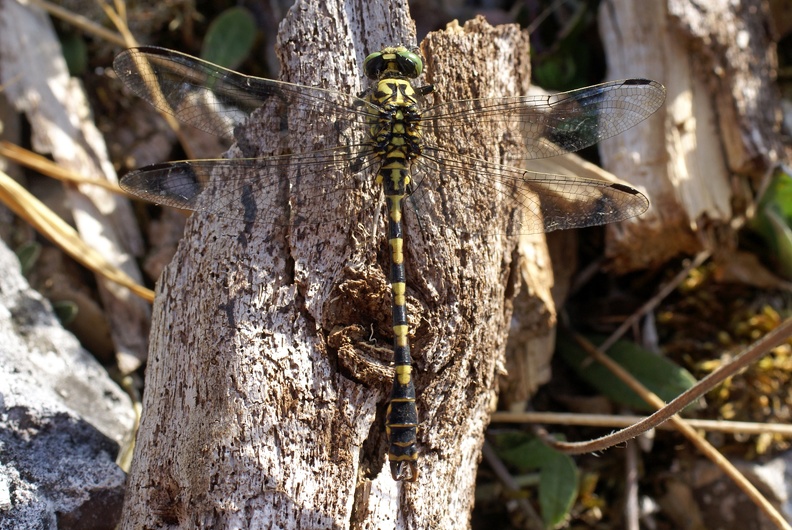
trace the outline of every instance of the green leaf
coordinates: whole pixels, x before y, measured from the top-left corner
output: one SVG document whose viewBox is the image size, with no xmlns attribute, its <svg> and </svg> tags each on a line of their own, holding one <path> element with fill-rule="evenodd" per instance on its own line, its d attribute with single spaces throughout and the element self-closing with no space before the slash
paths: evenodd
<svg viewBox="0 0 792 530">
<path fill-rule="evenodd" d="M 768 221 L 769 228 L 772 233 L 772 238 L 764 238 L 773 251 L 777 266 L 777 272 L 787 278 L 792 278 L 792 229 L 789 225 L 789 220 L 784 218 L 779 210 L 775 208 L 768 208 L 764 214 Z"/>
<path fill-rule="evenodd" d="M 579 473 L 574 461 L 570 456 L 561 453 L 546 445 L 540 440 L 528 434 L 511 432 L 495 435 L 491 439 L 498 455 L 506 464 L 522 473 L 539 469 L 538 498 L 543 520 L 547 527 L 553 527 L 565 519 L 576 498 L 579 487 Z"/>
<path fill-rule="evenodd" d="M 536 84 L 543 87 L 549 87 L 553 89 L 560 87 L 566 88 L 574 84 L 574 81 L 578 75 L 575 62 L 570 57 L 556 53 L 543 58 L 542 62 L 533 67 L 532 74 Z"/>
<path fill-rule="evenodd" d="M 257 33 L 256 25 L 252 15 L 247 9 L 240 7 L 234 7 L 223 12 L 211 23 L 202 47 L 201 57 L 205 60 L 230 69 L 236 69 L 249 55 Z"/>
<path fill-rule="evenodd" d="M 71 76 L 80 76 L 86 71 L 88 63 L 88 56 L 87 47 L 81 35 L 69 32 L 60 36 L 63 55 L 68 69 Z"/>
<path fill-rule="evenodd" d="M 524 433 L 520 433 L 523 439 L 522 443 L 506 448 L 498 448 L 497 453 L 502 460 L 508 465 L 516 469 L 521 473 L 541 468 L 542 465 L 550 452 L 556 452 L 539 440 L 532 436 Z"/>
<path fill-rule="evenodd" d="M 70 325 L 75 319 L 79 311 L 76 303 L 68 300 L 62 300 L 60 301 L 56 301 L 52 303 L 54 311 L 57 317 L 63 325 Z"/>
<path fill-rule="evenodd" d="M 768 186 L 760 198 L 757 205 L 759 210 L 763 210 L 772 205 L 782 216 L 788 220 L 792 219 L 792 168 L 782 165 L 776 168 Z"/>
<path fill-rule="evenodd" d="M 688 371 L 669 360 L 646 350 L 631 342 L 619 341 L 606 353 L 645 386 L 665 401 L 670 401 L 695 384 L 696 380 Z M 616 402 L 640 411 L 653 411 L 651 407 L 604 366 L 591 359 L 572 339 L 559 334 L 557 338 L 557 351 L 563 360 L 575 370 L 579 376 L 604 395 Z M 594 344 L 600 344 L 605 337 L 591 336 L 587 338 Z"/>
<path fill-rule="evenodd" d="M 579 472 L 572 458 L 567 455 L 551 450 L 552 452 L 541 466 L 540 473 L 539 495 L 538 499 L 543 521 L 546 527 L 552 528 L 565 520 L 577 496 L 579 480 Z"/>
<path fill-rule="evenodd" d="M 30 241 L 19 246 L 15 252 L 20 263 L 20 269 L 23 276 L 27 275 L 33 267 L 39 258 L 41 253 L 41 245 L 34 241 Z"/>
<path fill-rule="evenodd" d="M 755 214 L 750 220 L 748 226 L 764 240 L 776 262 L 778 273 L 788 278 L 792 278 L 792 223 L 792 172 L 791 168 L 784 166 L 779 166 L 772 177 L 768 186 L 758 201 Z"/>
</svg>

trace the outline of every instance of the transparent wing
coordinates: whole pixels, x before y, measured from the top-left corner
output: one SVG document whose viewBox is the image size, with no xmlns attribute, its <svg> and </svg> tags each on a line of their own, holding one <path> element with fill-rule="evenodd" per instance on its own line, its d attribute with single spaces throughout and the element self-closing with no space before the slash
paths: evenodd
<svg viewBox="0 0 792 530">
<path fill-rule="evenodd" d="M 253 158 L 196 160 L 173 162 L 148 166 L 131 172 L 122 177 L 120 184 L 123 189 L 149 202 L 190 210 L 210 212 L 216 215 L 253 223 L 286 224 L 316 224 L 344 218 L 348 215 L 340 206 L 361 192 L 365 184 L 351 177 L 359 173 L 368 177 L 372 160 L 366 156 L 369 147 L 363 146 L 356 149 L 345 147 L 293 155 Z M 283 217 L 287 207 L 298 206 L 291 202 L 297 194 L 307 202 L 301 210 L 302 219 Z M 328 178 L 327 171 L 339 171 L 338 178 Z"/>
<path fill-rule="evenodd" d="M 649 200 L 637 190 L 625 185 L 583 178 L 532 172 L 438 149 L 426 149 L 422 160 L 415 165 L 413 173 L 413 192 L 409 200 L 415 204 L 417 215 L 427 219 L 421 226 L 435 226 L 447 215 L 442 205 L 450 203 L 466 215 L 472 213 L 477 225 L 471 229 L 457 230 L 452 226 L 446 227 L 457 232 L 472 234 L 528 234 L 598 225 L 622 220 L 642 214 L 649 206 Z M 480 196 L 486 193 L 491 197 L 493 191 L 498 200 L 481 200 Z"/>
<path fill-rule="evenodd" d="M 423 126 L 437 137 L 439 147 L 456 149 L 454 141 L 462 134 L 481 138 L 484 143 L 496 143 L 507 137 L 521 143 L 526 150 L 522 157 L 515 159 L 515 163 L 526 160 L 550 157 L 579 150 L 629 129 L 658 110 L 665 100 L 665 88 L 657 82 L 643 79 L 631 79 L 611 82 L 553 95 L 460 100 L 439 104 L 425 111 L 422 120 Z"/>
<path fill-rule="evenodd" d="M 325 135 L 325 150 L 270 157 L 181 161 L 145 167 L 124 175 L 120 184 L 126 191 L 151 202 L 185 209 L 211 212 L 219 216 L 240 219 L 250 222 L 308 224 L 325 222 L 344 217 L 341 213 L 332 214 L 334 206 L 341 203 L 352 190 L 360 190 L 361 183 L 350 177 L 369 167 L 370 145 L 340 145 Z M 307 124 L 322 125 L 340 133 L 345 130 L 364 131 L 371 113 L 377 110 L 363 99 L 335 91 L 246 76 L 181 53 L 157 47 L 140 47 L 123 51 L 114 61 L 114 70 L 131 91 L 161 111 L 171 114 L 182 122 L 219 136 L 232 139 L 236 128 L 246 122 L 254 111 L 265 106 L 270 111 L 256 116 L 258 125 L 288 136 L 291 123 Z M 289 220 L 278 216 L 289 203 L 288 187 L 300 187 L 302 196 L 315 199 L 317 214 Z M 328 178 L 327 171 L 340 171 L 339 178 Z M 300 142 L 281 139 L 292 148 Z"/>
<path fill-rule="evenodd" d="M 665 98 L 665 89 L 656 82 L 641 79 L 613 82 L 550 96 L 533 96 L 453 101 L 435 106 L 423 112 L 422 122 L 426 134 L 422 157 L 414 165 L 412 204 L 438 228 L 448 223 L 447 205 L 476 211 L 477 227 L 471 231 L 482 233 L 526 233 L 595 225 L 627 218 L 644 212 L 649 203 L 641 193 L 624 185 L 531 172 L 464 155 L 460 135 L 478 136 L 480 141 L 493 144 L 506 139 L 526 149 L 508 160 L 514 163 L 575 151 L 626 130 L 655 112 Z M 352 176 L 375 164 L 371 145 L 340 145 L 317 131 L 317 137 L 307 145 L 325 145 L 328 149 L 275 157 L 188 161 L 150 166 L 130 173 L 121 180 L 122 187 L 141 198 L 158 203 L 252 221 L 279 222 L 273 212 L 282 210 L 290 199 L 286 187 L 299 187 L 305 200 L 316 200 L 318 214 L 288 221 L 294 223 L 328 221 L 345 215 L 337 207 L 363 185 Z M 340 132 L 349 128 L 361 136 L 378 109 L 363 99 L 335 91 L 246 76 L 186 55 L 161 48 L 145 47 L 126 50 L 113 63 L 118 75 L 133 92 L 183 122 L 220 136 L 232 138 L 236 127 L 244 123 L 255 110 L 265 106 L 270 110 L 255 119 L 272 121 L 260 125 L 288 135 L 291 123 L 325 125 Z M 494 190 L 502 199 L 496 206 L 476 199 L 478 190 Z M 337 179 L 318 172 L 338 171 Z M 524 212 L 514 217 L 515 206 Z"/>
<path fill-rule="evenodd" d="M 273 123 L 264 125 L 283 131 L 287 113 L 304 120 L 321 119 L 323 123 L 334 123 L 336 128 L 364 126 L 368 115 L 377 110 L 363 99 L 336 91 L 247 76 L 178 52 L 158 47 L 141 47 L 125 50 L 116 57 L 113 66 L 118 76 L 133 93 L 146 100 L 159 110 L 172 115 L 184 123 L 225 138 L 233 139 L 234 129 L 245 122 L 254 110 L 266 105 L 277 105 L 278 112 L 271 113 Z"/>
</svg>

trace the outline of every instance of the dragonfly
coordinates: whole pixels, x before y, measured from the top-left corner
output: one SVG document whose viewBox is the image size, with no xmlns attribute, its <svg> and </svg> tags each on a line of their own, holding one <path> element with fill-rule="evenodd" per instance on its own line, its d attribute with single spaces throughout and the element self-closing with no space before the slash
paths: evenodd
<svg viewBox="0 0 792 530">
<path fill-rule="evenodd" d="M 506 224 L 495 207 L 476 208 L 474 228 L 464 229 L 472 234 L 522 234 L 583 227 L 618 221 L 642 214 L 650 203 L 640 191 L 624 184 L 526 171 L 526 161 L 577 151 L 627 130 L 654 113 L 665 101 L 665 87 L 647 78 L 615 81 L 558 94 L 436 101 L 434 86 L 417 84 L 425 63 L 417 47 L 389 46 L 366 57 L 362 68 L 371 85 L 365 93 L 354 95 L 331 89 L 247 76 L 173 50 L 148 46 L 124 50 L 114 61 L 114 71 L 132 92 L 184 123 L 223 138 L 234 139 L 238 127 L 260 120 L 279 134 L 289 151 L 262 155 L 247 149 L 248 157 L 170 162 L 144 167 L 124 175 L 120 186 L 135 196 L 154 203 L 242 219 L 248 222 L 316 226 L 339 213 L 326 207 L 360 185 L 356 175 L 364 174 L 381 188 L 385 203 L 390 265 L 394 375 L 385 420 L 391 476 L 396 480 L 416 481 L 419 477 L 417 432 L 419 427 L 407 318 L 403 220 L 405 208 L 413 209 L 421 227 L 444 223 L 435 203 L 452 180 L 461 190 L 490 189 L 517 214 Z M 305 216 L 285 220 L 273 214 L 285 199 L 279 189 L 305 184 L 305 177 L 315 177 L 316 218 Z M 514 154 L 499 158 L 482 156 L 462 143 L 465 137 L 479 137 L 492 146 L 507 139 L 519 147 Z M 326 125 L 331 133 L 307 139 L 292 132 L 292 120 Z M 340 174 L 344 185 L 322 182 L 328 173 Z"/>
</svg>

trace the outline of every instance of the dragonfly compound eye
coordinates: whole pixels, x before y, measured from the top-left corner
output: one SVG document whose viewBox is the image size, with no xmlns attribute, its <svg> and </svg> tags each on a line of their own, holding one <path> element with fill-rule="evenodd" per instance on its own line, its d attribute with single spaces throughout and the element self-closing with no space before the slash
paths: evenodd
<svg viewBox="0 0 792 530">
<path fill-rule="evenodd" d="M 397 56 L 397 62 L 400 70 L 407 78 L 416 78 L 423 72 L 423 58 L 418 54 L 408 50 L 400 52 Z"/>
<path fill-rule="evenodd" d="M 395 75 L 401 75 L 407 78 L 416 78 L 422 73 L 424 64 L 421 55 L 402 46 L 394 48 L 386 48 L 381 51 L 370 54 L 364 61 L 364 73 L 370 79 L 378 79 L 387 73 Z"/>
<path fill-rule="evenodd" d="M 385 62 L 383 59 L 383 52 L 379 51 L 368 55 L 364 61 L 364 65 L 363 67 L 365 75 L 370 79 L 378 79 L 384 68 Z"/>
</svg>

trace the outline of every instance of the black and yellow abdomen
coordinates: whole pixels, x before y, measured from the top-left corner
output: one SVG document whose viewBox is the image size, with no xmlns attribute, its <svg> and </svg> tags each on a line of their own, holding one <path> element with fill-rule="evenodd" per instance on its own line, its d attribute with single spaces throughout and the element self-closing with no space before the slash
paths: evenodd
<svg viewBox="0 0 792 530">
<path fill-rule="evenodd" d="M 366 75 L 378 81 L 368 99 L 379 109 L 379 115 L 371 122 L 370 137 L 380 164 L 376 179 L 383 186 L 388 212 L 388 236 L 391 262 L 390 279 L 393 301 L 394 364 L 395 374 L 386 417 L 386 429 L 389 441 L 389 458 L 393 479 L 415 481 L 418 477 L 416 440 L 418 423 L 408 335 L 409 331 L 406 303 L 406 278 L 404 262 L 404 239 L 402 225 L 402 205 L 410 180 L 410 165 L 420 154 L 420 114 L 417 107 L 416 91 L 409 80 L 420 74 L 422 62 L 419 56 L 403 47 L 389 48 L 367 57 L 365 67 Z"/>
</svg>

